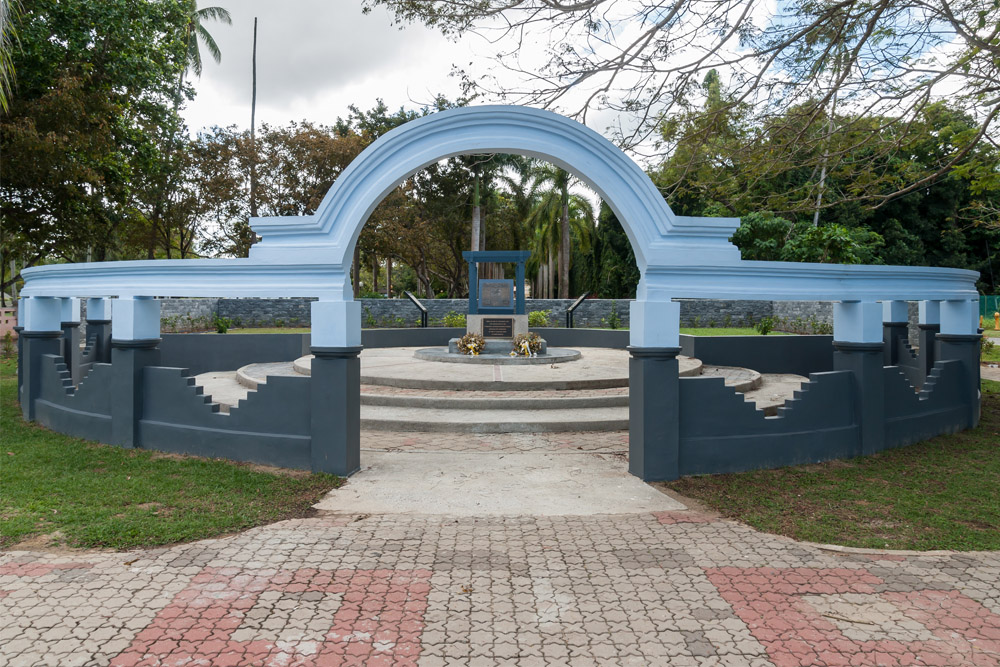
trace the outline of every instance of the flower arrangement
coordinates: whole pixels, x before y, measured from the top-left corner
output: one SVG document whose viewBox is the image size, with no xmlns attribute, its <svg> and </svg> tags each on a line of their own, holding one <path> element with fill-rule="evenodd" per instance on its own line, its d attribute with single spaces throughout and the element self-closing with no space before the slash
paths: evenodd
<svg viewBox="0 0 1000 667">
<path fill-rule="evenodd" d="M 485 339 L 481 334 L 475 333 L 468 333 L 457 341 L 457 347 L 462 354 L 476 356 L 480 354 L 484 348 L 485 344 Z"/>
<path fill-rule="evenodd" d="M 513 340 L 511 356 L 519 356 L 532 357 L 536 356 L 541 349 L 542 340 L 538 333 L 530 332 L 516 335 Z"/>
</svg>

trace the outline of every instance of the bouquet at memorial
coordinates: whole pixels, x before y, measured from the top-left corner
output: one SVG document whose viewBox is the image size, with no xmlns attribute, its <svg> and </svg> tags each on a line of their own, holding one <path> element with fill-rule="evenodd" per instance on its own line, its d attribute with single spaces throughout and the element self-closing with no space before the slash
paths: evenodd
<svg viewBox="0 0 1000 667">
<path fill-rule="evenodd" d="M 542 340 L 538 333 L 530 332 L 515 335 L 512 344 L 513 347 L 512 354 L 528 357 L 535 356 L 541 351 Z"/>
<path fill-rule="evenodd" d="M 461 353 L 467 355 L 478 356 L 484 348 L 485 344 L 485 339 L 481 334 L 475 333 L 468 333 L 458 340 L 457 347 Z"/>
</svg>

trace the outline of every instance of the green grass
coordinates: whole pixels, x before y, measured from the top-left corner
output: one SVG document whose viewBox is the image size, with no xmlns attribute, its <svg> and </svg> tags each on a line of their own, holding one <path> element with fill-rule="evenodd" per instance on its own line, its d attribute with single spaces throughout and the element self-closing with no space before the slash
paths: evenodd
<svg viewBox="0 0 1000 667">
<path fill-rule="evenodd" d="M 756 329 L 751 327 L 701 327 L 697 328 L 687 327 L 682 327 L 679 333 L 697 336 L 736 336 L 759 335 Z M 786 332 L 772 331 L 770 335 L 795 335 Z"/>
<path fill-rule="evenodd" d="M 213 537 L 288 518 L 311 515 L 311 506 L 343 480 L 331 475 L 279 470 L 209 459 L 160 454 L 151 451 L 118 448 L 69 437 L 23 421 L 16 399 L 16 361 L 4 358 L 0 366 L 0 549 L 37 536 L 40 544 L 121 549 L 159 545 Z"/>
<path fill-rule="evenodd" d="M 1000 382 L 983 381 L 982 421 L 976 429 L 935 438 L 919 444 L 857 459 L 832 461 L 821 464 L 746 473 L 684 478 L 668 485 L 677 492 L 702 502 L 725 516 L 738 519 L 758 529 L 808 541 L 858 547 L 926 550 L 939 549 L 972 550 L 1000 550 L 1000 421 Z"/>
<path fill-rule="evenodd" d="M 237 334 L 257 334 L 266 333 L 270 334 L 277 333 L 294 333 L 299 334 L 306 333 L 310 333 L 311 329 L 308 327 L 262 327 L 260 328 L 246 328 L 230 329 L 228 333 Z"/>
</svg>

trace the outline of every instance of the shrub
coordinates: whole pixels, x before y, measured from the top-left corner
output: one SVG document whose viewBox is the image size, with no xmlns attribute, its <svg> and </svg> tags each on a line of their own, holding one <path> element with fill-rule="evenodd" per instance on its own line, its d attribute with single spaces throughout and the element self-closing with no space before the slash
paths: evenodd
<svg viewBox="0 0 1000 667">
<path fill-rule="evenodd" d="M 530 327 L 545 327 L 549 326 L 551 313 L 551 310 L 539 310 L 537 311 L 533 311 L 528 314 L 528 322 Z"/>
<path fill-rule="evenodd" d="M 613 301 L 611 305 L 611 309 L 608 317 L 605 321 L 609 329 L 615 330 L 621 327 L 621 320 L 617 310 L 617 302 Z"/>
<path fill-rule="evenodd" d="M 13 357 L 15 353 L 15 347 L 12 333 L 9 329 L 4 335 L 2 341 L 2 357 Z"/>
<path fill-rule="evenodd" d="M 447 312 L 442 319 L 443 326 L 448 327 L 459 328 L 467 326 L 467 319 L 466 314 L 457 312 L 452 310 Z"/>
<path fill-rule="evenodd" d="M 774 318 L 770 317 L 764 317 L 754 327 L 759 335 L 767 335 L 774 329 L 775 323 Z"/>
<path fill-rule="evenodd" d="M 217 333 L 223 334 L 227 333 L 229 328 L 233 325 L 231 320 L 228 318 L 219 317 L 217 314 L 213 316 L 213 324 L 215 328 Z"/>
</svg>

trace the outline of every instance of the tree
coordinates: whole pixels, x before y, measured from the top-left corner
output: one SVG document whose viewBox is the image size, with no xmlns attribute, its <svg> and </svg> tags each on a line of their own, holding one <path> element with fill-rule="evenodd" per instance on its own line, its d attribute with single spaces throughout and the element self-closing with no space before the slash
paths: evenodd
<svg viewBox="0 0 1000 667">
<path fill-rule="evenodd" d="M 9 108 L 9 99 L 13 89 L 15 76 L 13 57 L 18 41 L 17 25 L 21 14 L 20 0 L 0 0 L 0 110 L 7 112 Z"/>
<path fill-rule="evenodd" d="M 232 25 L 231 17 L 227 9 L 217 6 L 208 7 L 197 9 L 197 0 L 188 0 L 187 5 L 188 12 L 187 20 L 184 26 L 182 38 L 185 45 L 186 55 L 186 65 L 179 78 L 178 86 L 179 96 L 186 71 L 193 71 L 196 76 L 200 77 L 203 70 L 203 65 L 200 46 L 203 42 L 216 64 L 221 62 L 221 52 L 213 37 L 204 26 L 202 22 L 210 20 L 219 21 L 227 25 Z"/>
<path fill-rule="evenodd" d="M 951 170 L 979 144 L 996 141 L 993 129 L 1000 111 L 1000 3 L 975 0 L 930 3 L 919 0 L 789 0 L 772 14 L 764 0 L 586 0 L 568 3 L 543 0 L 366 0 L 366 9 L 383 4 L 402 22 L 421 21 L 452 37 L 472 32 L 488 36 L 502 67 L 499 74 L 465 76 L 470 91 L 559 110 L 585 120 L 596 110 L 610 110 L 626 115 L 616 132 L 624 148 L 635 148 L 656 135 L 663 120 L 679 112 L 695 112 L 709 119 L 745 104 L 750 109 L 740 148 L 766 171 L 795 159 L 808 173 L 813 207 L 823 190 L 821 206 L 838 203 L 821 176 L 825 164 L 832 168 L 849 152 L 864 146 L 872 156 L 887 161 L 906 158 L 905 147 L 914 137 L 915 122 L 934 101 L 945 97 L 976 121 L 974 131 L 953 137 L 946 149 L 923 174 L 889 173 L 874 181 L 858 181 L 844 198 L 876 206 L 933 182 Z M 714 68 L 731 92 L 723 105 L 703 108 L 702 79 Z M 546 51 L 540 68 L 525 70 L 525 50 L 555 41 L 560 45 Z M 789 141 L 762 150 L 763 137 L 785 134 Z M 851 108 L 851 116 L 834 119 L 835 108 Z M 838 150 L 816 150 L 832 142 L 841 146 Z M 675 146 L 662 145 L 659 154 L 669 153 Z M 881 123 L 866 122 L 874 115 Z"/>
<path fill-rule="evenodd" d="M 142 252 L 136 232 L 143 224 L 134 186 L 140 174 L 151 164 L 162 160 L 160 132 L 177 121 L 173 103 L 177 78 L 184 65 L 184 46 L 176 39 L 184 19 L 183 3 L 173 0 L 150 3 L 96 0 L 37 0 L 24 7 L 19 27 L 21 48 L 15 52 L 13 62 L 18 75 L 18 92 L 0 123 L 0 206 L 3 255 L 22 258 L 24 267 L 43 261 L 132 258 Z M 12 276 L 3 280 L 4 289 L 18 277 Z"/>
<path fill-rule="evenodd" d="M 607 204 L 601 204 L 599 222 L 595 230 L 592 250 L 581 263 L 577 273 L 580 277 L 578 292 L 588 291 L 600 298 L 623 299 L 635 298 L 636 290 L 640 277 L 632 246 L 620 222 Z"/>
<path fill-rule="evenodd" d="M 572 229 L 582 245 L 589 246 L 595 219 L 592 207 L 587 199 L 570 191 L 573 178 L 567 171 L 545 162 L 535 168 L 535 182 L 537 188 L 549 188 L 540 192 L 537 203 L 527 221 L 535 229 L 535 244 L 533 249 L 538 256 L 536 261 L 540 263 L 543 256 L 548 260 L 544 271 L 546 283 L 541 290 L 551 298 L 556 296 L 553 283 L 554 276 L 558 273 L 558 298 L 569 299 L 570 277 L 570 262 L 572 251 Z M 558 257 L 558 269 L 553 264 L 553 257 Z"/>
</svg>

